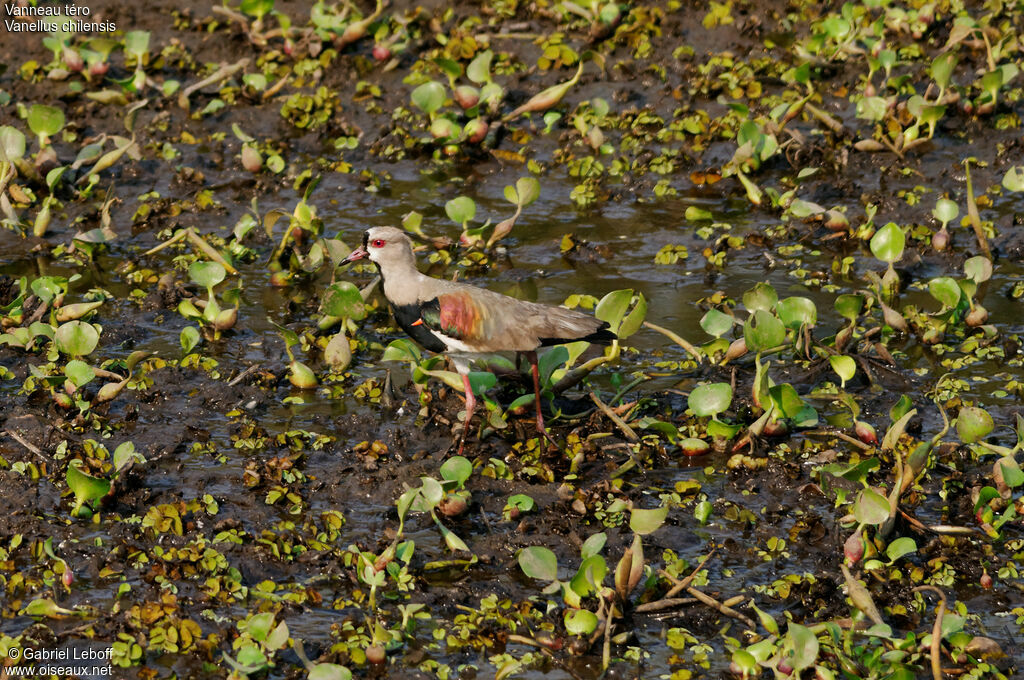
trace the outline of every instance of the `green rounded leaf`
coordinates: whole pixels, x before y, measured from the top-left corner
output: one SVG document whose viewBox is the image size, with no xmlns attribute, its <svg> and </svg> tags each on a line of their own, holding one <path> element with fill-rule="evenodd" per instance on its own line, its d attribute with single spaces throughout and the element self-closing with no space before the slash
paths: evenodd
<svg viewBox="0 0 1024 680">
<path fill-rule="evenodd" d="M 891 563 L 906 555 L 914 553 L 917 549 L 916 543 L 913 538 L 905 537 L 900 537 L 889 543 L 886 549 L 886 555 Z"/>
<path fill-rule="evenodd" d="M 787 328 L 797 330 L 804 326 L 813 327 L 817 320 L 817 309 L 813 301 L 805 297 L 790 297 L 780 301 L 777 305 L 777 314 Z"/>
<path fill-rule="evenodd" d="M 844 383 L 852 379 L 856 371 L 856 362 L 852 357 L 844 355 L 830 355 L 829 360 L 832 368 Z"/>
<path fill-rule="evenodd" d="M 309 671 L 308 680 L 351 680 L 352 676 L 351 672 L 344 666 L 331 663 L 316 663 Z"/>
<path fill-rule="evenodd" d="M 456 482 L 460 488 L 466 482 L 471 475 L 473 470 L 473 465 L 469 460 L 462 456 L 454 456 L 443 463 L 440 469 L 441 476 L 444 480 Z"/>
<path fill-rule="evenodd" d="M 786 329 L 782 321 L 767 311 L 759 309 L 747 319 L 744 325 L 744 337 L 749 351 L 758 352 L 781 345 L 785 342 Z"/>
<path fill-rule="evenodd" d="M 81 387 L 95 378 L 95 373 L 92 367 L 86 363 L 77 359 L 73 359 L 66 364 L 63 370 L 65 376 L 77 387 Z"/>
<path fill-rule="evenodd" d="M 987 257 L 979 255 L 969 258 L 964 264 L 964 272 L 967 278 L 978 284 L 988 281 L 991 277 L 993 272 L 992 262 Z"/>
<path fill-rule="evenodd" d="M 947 224 L 956 218 L 959 213 L 959 207 L 955 202 L 947 198 L 939 198 L 931 214 L 943 224 Z"/>
<path fill-rule="evenodd" d="M 929 292 L 933 297 L 946 307 L 951 308 L 956 307 L 959 302 L 961 294 L 961 290 L 956 280 L 950 277 L 940 277 L 929 281 Z"/>
<path fill-rule="evenodd" d="M 699 417 L 713 417 L 729 408 L 733 396 L 732 387 L 727 383 L 712 383 L 714 384 L 701 385 L 693 389 L 688 398 L 688 408 Z"/>
<path fill-rule="evenodd" d="M 774 307 L 778 300 L 778 295 L 772 286 L 768 283 L 760 282 L 743 294 L 743 302 L 744 306 L 749 312 L 753 313 L 758 310 L 771 311 Z"/>
<path fill-rule="evenodd" d="M 1010 168 L 1004 176 L 1002 182 L 1003 187 L 1012 192 L 1019 192 L 1024 191 L 1024 166 L 1015 166 Z"/>
<path fill-rule="evenodd" d="M 590 536 L 583 544 L 581 548 L 581 556 L 584 560 L 601 552 L 607 541 L 607 534 L 604 532 L 599 532 Z"/>
<path fill-rule="evenodd" d="M 732 327 L 734 323 L 733 317 L 716 309 L 712 308 L 703 316 L 700 322 L 701 328 L 707 333 L 715 337 L 720 337 L 729 331 Z"/>
<path fill-rule="evenodd" d="M 322 301 L 322 307 L 323 313 L 329 316 L 347 318 L 354 320 L 360 320 L 366 317 L 367 311 L 360 290 L 354 285 L 347 281 L 333 283 L 324 290 Z"/>
<path fill-rule="evenodd" d="M 892 221 L 874 233 L 870 241 L 870 250 L 877 259 L 890 264 L 899 260 L 902 256 L 905 245 L 905 235 L 901 228 Z"/>
<path fill-rule="evenodd" d="M 473 82 L 479 85 L 491 81 L 491 63 L 493 56 L 492 50 L 484 50 L 476 55 L 466 69 L 466 76 Z"/>
<path fill-rule="evenodd" d="M 956 425 L 957 433 L 963 443 L 974 443 L 989 435 L 994 428 L 994 423 L 990 414 L 982 408 L 969 406 L 961 408 L 958 415 Z"/>
<path fill-rule="evenodd" d="M 553 581 L 557 579 L 557 559 L 552 550 L 542 546 L 530 546 L 519 551 L 517 559 L 522 571 L 529 577 L 545 581 Z"/>
<path fill-rule="evenodd" d="M 35 134 L 40 135 L 52 136 L 56 134 L 64 127 L 65 121 L 65 117 L 63 111 L 55 107 L 37 104 L 32 104 L 29 109 L 27 119 L 29 127 Z"/>
<path fill-rule="evenodd" d="M 75 496 L 75 506 L 76 510 L 86 503 L 91 503 L 107 495 L 112 487 L 109 480 L 92 476 L 79 469 L 80 464 L 77 460 L 69 464 L 66 473 L 66 482 Z"/>
<path fill-rule="evenodd" d="M 857 294 L 842 294 L 836 297 L 834 305 L 837 312 L 849 321 L 855 321 L 859 316 L 863 310 L 865 304 L 865 300 L 864 296 Z"/>
<path fill-rule="evenodd" d="M 888 519 L 890 511 L 889 501 L 883 496 L 871 489 L 865 488 L 859 493 L 854 505 L 854 517 L 859 523 L 871 525 L 879 525 Z"/>
<path fill-rule="evenodd" d="M 596 630 L 598 623 L 598 618 L 594 613 L 588 610 L 578 609 L 567 609 L 564 616 L 564 621 L 567 632 L 574 635 L 590 635 Z"/>
<path fill-rule="evenodd" d="M 667 504 L 654 509 L 632 509 L 629 524 L 630 528 L 635 534 L 642 535 L 648 535 L 661 527 L 667 517 L 669 508 Z"/>
<path fill-rule="evenodd" d="M 200 343 L 200 335 L 198 329 L 193 326 L 187 326 L 181 331 L 179 340 L 184 353 L 187 355 Z"/>
<path fill-rule="evenodd" d="M 435 81 L 430 81 L 419 86 L 413 90 L 411 97 L 413 104 L 421 110 L 429 115 L 434 113 L 443 105 L 446 96 L 445 89 L 441 84 Z"/>
<path fill-rule="evenodd" d="M 220 263 L 209 261 L 199 261 L 192 263 L 189 267 L 189 274 L 191 279 L 197 284 L 205 288 L 209 289 L 221 283 L 226 278 L 226 270 Z"/>
<path fill-rule="evenodd" d="M 24 156 L 26 149 L 26 139 L 24 134 L 19 129 L 5 125 L 0 127 L 0 161 L 14 162 L 20 159 Z"/>
<path fill-rule="evenodd" d="M 464 196 L 460 196 L 445 203 L 445 211 L 449 218 L 458 224 L 462 225 L 468 222 L 474 218 L 476 210 L 475 202 L 471 198 Z"/>
<path fill-rule="evenodd" d="M 63 324 L 55 331 L 54 339 L 58 350 L 65 354 L 72 356 L 84 356 L 90 354 L 97 346 L 99 339 L 99 334 L 93 325 L 79 320 L 74 320 Z"/>
</svg>

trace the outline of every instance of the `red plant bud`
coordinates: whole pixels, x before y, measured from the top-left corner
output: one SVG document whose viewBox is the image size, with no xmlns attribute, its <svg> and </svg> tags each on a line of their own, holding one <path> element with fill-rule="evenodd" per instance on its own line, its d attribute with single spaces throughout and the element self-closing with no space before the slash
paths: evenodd
<svg viewBox="0 0 1024 680">
<path fill-rule="evenodd" d="M 979 582 L 982 588 L 986 589 L 991 589 L 993 585 L 993 581 L 992 577 L 988 574 L 987 570 L 983 570 L 983 573 L 981 577 Z"/>
<path fill-rule="evenodd" d="M 448 494 L 439 503 L 438 508 L 443 515 L 450 517 L 454 517 L 463 513 L 467 510 L 468 506 L 466 499 L 459 495 L 455 494 Z"/>
<path fill-rule="evenodd" d="M 486 121 L 481 118 L 474 118 L 466 124 L 464 130 L 467 140 L 474 144 L 478 144 L 483 141 L 486 137 L 489 127 Z"/>
<path fill-rule="evenodd" d="M 63 49 L 63 61 L 70 71 L 77 72 L 81 72 L 84 67 L 84 61 L 80 54 L 71 47 L 65 46 Z"/>
<path fill-rule="evenodd" d="M 376 44 L 372 51 L 372 55 L 375 60 L 379 62 L 384 62 L 390 59 L 392 55 L 390 48 L 381 44 Z"/>
<path fill-rule="evenodd" d="M 467 110 L 477 105 L 479 101 L 479 89 L 468 85 L 461 85 L 456 88 L 453 95 L 453 99 L 463 110 Z"/>
<path fill-rule="evenodd" d="M 825 225 L 828 230 L 835 232 L 846 232 L 849 228 L 849 219 L 840 211 L 834 209 L 827 211 L 825 218 Z"/>
<path fill-rule="evenodd" d="M 949 237 L 949 233 L 944 227 L 932 235 L 931 243 L 933 248 L 937 252 L 943 252 L 948 247 L 950 239 Z"/>
<path fill-rule="evenodd" d="M 386 652 L 384 647 L 379 644 L 375 644 L 368 647 L 365 652 L 367 661 L 372 664 L 382 664 L 386 659 Z"/>
<path fill-rule="evenodd" d="M 844 554 L 846 558 L 851 564 L 855 564 L 860 561 L 863 557 L 865 549 L 863 539 L 859 531 L 854 531 L 847 539 L 844 544 Z"/>
<path fill-rule="evenodd" d="M 259 172 L 262 167 L 263 161 L 261 155 L 256 148 L 247 144 L 242 147 L 241 156 L 241 161 L 244 168 L 248 171 L 254 173 Z"/>
<path fill-rule="evenodd" d="M 109 64 L 104 61 L 102 62 L 95 62 L 90 65 L 89 70 L 90 75 L 97 76 L 102 76 L 106 74 L 109 68 Z"/>
<path fill-rule="evenodd" d="M 878 440 L 875 429 L 869 424 L 863 421 L 855 421 L 855 433 L 859 440 L 866 444 L 873 445 L 878 445 Z"/>
<path fill-rule="evenodd" d="M 286 39 L 283 48 L 283 52 L 288 56 L 292 56 L 294 52 L 295 46 L 294 42 L 290 39 Z"/>
<path fill-rule="evenodd" d="M 786 435 L 789 431 L 788 426 L 785 421 L 779 420 L 774 420 L 767 422 L 763 429 L 763 433 L 765 436 L 776 437 L 781 437 Z"/>
<path fill-rule="evenodd" d="M 965 323 L 972 328 L 980 326 L 986 323 L 988 319 L 988 313 L 986 309 L 980 305 L 976 305 L 965 317 Z"/>
</svg>

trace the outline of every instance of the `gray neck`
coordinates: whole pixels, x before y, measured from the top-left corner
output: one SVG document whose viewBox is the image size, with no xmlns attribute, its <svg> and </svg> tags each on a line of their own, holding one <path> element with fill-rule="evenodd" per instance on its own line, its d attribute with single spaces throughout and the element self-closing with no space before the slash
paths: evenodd
<svg viewBox="0 0 1024 680">
<path fill-rule="evenodd" d="M 406 305 L 418 303 L 421 281 L 427 277 L 420 273 L 416 267 L 415 258 L 412 252 L 408 250 L 407 257 L 376 263 L 382 277 L 384 294 L 393 305 Z"/>
</svg>

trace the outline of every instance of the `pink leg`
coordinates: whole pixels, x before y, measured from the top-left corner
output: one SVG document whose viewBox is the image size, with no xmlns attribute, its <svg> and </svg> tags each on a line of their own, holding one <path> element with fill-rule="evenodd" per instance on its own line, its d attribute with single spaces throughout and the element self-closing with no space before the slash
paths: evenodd
<svg viewBox="0 0 1024 680">
<path fill-rule="evenodd" d="M 464 386 L 465 398 L 465 420 L 459 442 L 459 446 L 457 455 L 462 455 L 463 453 L 466 436 L 475 407 L 476 401 L 469 378 L 467 373 L 461 373 Z"/>
<path fill-rule="evenodd" d="M 536 420 L 538 432 L 546 434 L 541 407 L 541 401 L 539 381 L 539 373 L 538 358 L 535 351 L 525 352 L 527 358 L 531 365 L 531 370 L 535 392 Z"/>
<path fill-rule="evenodd" d="M 546 439 L 557 447 L 557 443 L 553 439 L 546 430 L 541 407 L 541 397 L 539 381 L 539 368 L 537 355 L 535 351 L 525 353 L 531 365 L 531 370 L 535 392 L 536 420 L 537 431 Z"/>
</svg>

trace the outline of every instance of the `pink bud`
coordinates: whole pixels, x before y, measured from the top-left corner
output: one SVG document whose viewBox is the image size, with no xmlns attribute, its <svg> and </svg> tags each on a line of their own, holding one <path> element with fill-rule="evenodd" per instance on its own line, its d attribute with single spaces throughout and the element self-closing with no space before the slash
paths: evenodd
<svg viewBox="0 0 1024 680">
<path fill-rule="evenodd" d="M 63 49 L 63 60 L 70 71 L 77 72 L 82 72 L 84 65 L 83 59 L 79 53 L 71 47 L 65 46 Z"/>
<path fill-rule="evenodd" d="M 95 62 L 90 65 L 89 70 L 90 75 L 97 76 L 102 76 L 106 74 L 109 68 L 109 64 L 104 61 L 102 62 Z"/>
<path fill-rule="evenodd" d="M 65 568 L 62 577 L 62 583 L 66 588 L 70 588 L 74 581 L 74 574 L 70 567 L 65 564 Z"/>
<path fill-rule="evenodd" d="M 874 427 L 863 421 L 855 421 L 855 433 L 860 441 L 866 444 L 873 445 L 878 445 L 878 439 Z"/>
<path fill-rule="evenodd" d="M 383 62 L 389 60 L 392 55 L 390 48 L 381 44 L 376 44 L 372 51 L 372 55 L 375 60 L 379 62 Z"/>
<path fill-rule="evenodd" d="M 855 564 L 863 558 L 864 552 L 864 544 L 863 539 L 860 533 L 855 531 L 847 539 L 844 544 L 844 554 L 851 564 Z"/>
</svg>

